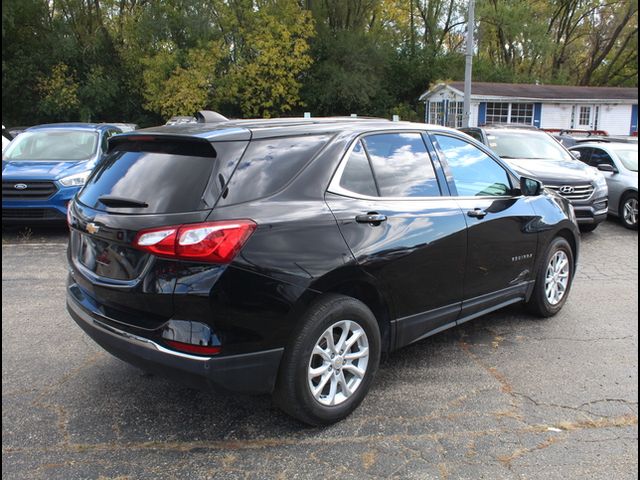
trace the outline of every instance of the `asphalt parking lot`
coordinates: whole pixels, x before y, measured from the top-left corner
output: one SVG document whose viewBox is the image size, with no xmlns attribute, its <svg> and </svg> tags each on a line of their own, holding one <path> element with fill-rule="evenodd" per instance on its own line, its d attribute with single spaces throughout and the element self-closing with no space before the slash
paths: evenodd
<svg viewBox="0 0 640 480">
<path fill-rule="evenodd" d="M 384 361 L 374 386 L 360 408 L 347 420 L 325 429 L 307 428 L 274 409 L 269 397 L 236 397 L 201 393 L 145 374 L 102 351 L 72 321 L 64 309 L 65 229 L 2 230 L 2 477 L 9 479 L 103 479 L 308 478 L 533 479 L 636 479 L 638 467 L 638 235 L 610 220 L 583 238 L 580 266 L 568 304 L 555 319 L 541 320 L 529 316 L 519 307 L 509 308 L 435 336 L 392 354 Z"/>
</svg>

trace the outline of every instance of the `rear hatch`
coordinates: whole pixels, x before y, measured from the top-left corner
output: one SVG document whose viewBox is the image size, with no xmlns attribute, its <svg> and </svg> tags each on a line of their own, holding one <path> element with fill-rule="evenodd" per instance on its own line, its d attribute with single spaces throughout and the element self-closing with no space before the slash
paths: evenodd
<svg viewBox="0 0 640 480">
<path fill-rule="evenodd" d="M 110 318 L 138 328 L 155 329 L 171 317 L 173 310 L 172 294 L 176 283 L 178 262 L 157 257 L 132 246 L 134 238 L 142 230 L 160 227 L 201 222 L 205 220 L 224 191 L 231 175 L 248 142 L 244 141 L 217 142 L 212 143 L 204 139 L 155 135 L 132 135 L 115 137 L 111 141 L 109 154 L 96 168 L 70 208 L 71 230 L 69 248 L 69 260 L 73 270 L 73 276 L 83 298 Z"/>
</svg>

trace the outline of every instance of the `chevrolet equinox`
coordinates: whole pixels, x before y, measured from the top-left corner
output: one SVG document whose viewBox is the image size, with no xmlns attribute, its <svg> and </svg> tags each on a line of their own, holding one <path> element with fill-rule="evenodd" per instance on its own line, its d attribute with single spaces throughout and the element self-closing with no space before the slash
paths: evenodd
<svg viewBox="0 0 640 480">
<path fill-rule="evenodd" d="M 535 314 L 546 318 L 557 313 L 567 300 L 576 266 L 580 236 L 570 203 L 531 178 L 521 177 L 483 145 L 462 133 L 445 127 L 363 118 L 327 118 L 230 121 L 216 114 L 213 121 L 140 130 L 111 137 L 106 158 L 98 165 L 67 210 L 69 227 L 67 307 L 72 317 L 89 336 L 110 353 L 147 371 L 172 377 L 194 386 L 248 393 L 271 393 L 280 408 L 309 425 L 325 425 L 343 419 L 358 406 L 371 386 L 382 354 L 511 304 L 522 302 Z"/>
</svg>

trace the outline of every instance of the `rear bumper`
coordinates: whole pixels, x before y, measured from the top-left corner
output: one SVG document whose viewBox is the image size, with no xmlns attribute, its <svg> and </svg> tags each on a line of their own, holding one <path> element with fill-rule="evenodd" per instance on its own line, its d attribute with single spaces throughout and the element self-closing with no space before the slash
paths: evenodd
<svg viewBox="0 0 640 480">
<path fill-rule="evenodd" d="M 261 393 L 271 393 L 274 388 L 281 359 L 284 349 L 280 348 L 271 350 L 237 355 L 208 357 L 187 354 L 171 350 L 147 338 L 129 333 L 107 324 L 104 320 L 108 320 L 99 313 L 85 310 L 68 288 L 67 293 L 67 309 L 74 320 L 92 339 L 111 354 L 133 365 L 155 374 L 174 379 L 195 388 L 232 391 L 232 392 L 256 394 Z"/>
</svg>

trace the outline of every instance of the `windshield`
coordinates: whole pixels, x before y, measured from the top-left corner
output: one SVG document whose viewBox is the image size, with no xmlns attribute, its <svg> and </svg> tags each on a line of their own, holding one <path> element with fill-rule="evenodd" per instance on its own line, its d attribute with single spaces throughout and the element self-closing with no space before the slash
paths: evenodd
<svg viewBox="0 0 640 480">
<path fill-rule="evenodd" d="M 574 160 L 572 156 L 555 140 L 547 134 L 542 132 L 529 130 L 519 131 L 487 131 L 488 146 L 499 156 L 505 158 L 536 159 L 554 159 L 566 161 Z"/>
<path fill-rule="evenodd" d="M 75 161 L 88 159 L 96 153 L 98 145 L 98 133 L 90 131 L 68 130 L 52 130 L 26 131 L 17 137 L 9 146 L 3 154 L 3 160 L 54 161 Z"/>
<path fill-rule="evenodd" d="M 623 164 L 626 169 L 636 172 L 638 171 L 638 152 L 637 148 L 635 149 L 620 149 L 616 151 L 619 158 Z"/>
</svg>

